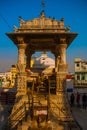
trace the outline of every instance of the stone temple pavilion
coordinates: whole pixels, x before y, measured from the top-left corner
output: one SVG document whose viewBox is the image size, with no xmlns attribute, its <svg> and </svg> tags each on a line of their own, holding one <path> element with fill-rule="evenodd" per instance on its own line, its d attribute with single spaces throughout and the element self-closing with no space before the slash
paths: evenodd
<svg viewBox="0 0 87 130">
<path fill-rule="evenodd" d="M 74 120 L 71 113 L 69 103 L 67 97 L 65 86 L 65 78 L 68 72 L 68 65 L 66 62 L 66 51 L 69 46 L 78 34 L 75 32 L 70 32 L 70 26 L 65 27 L 64 24 L 64 18 L 63 18 L 59 21 L 53 18 L 47 17 L 46 18 L 45 14 L 43 10 L 40 15 L 40 17 L 25 21 L 20 17 L 19 18 L 20 26 L 18 29 L 15 25 L 14 28 L 14 32 L 9 32 L 5 34 L 13 41 L 13 43 L 17 46 L 18 50 L 18 60 L 16 66 L 18 71 L 17 78 L 17 92 L 15 102 L 12 109 L 11 113 L 8 119 L 8 127 L 9 125 L 11 130 L 15 129 L 19 130 L 19 127 L 24 130 L 40 130 L 47 129 L 52 130 L 50 129 L 57 130 L 71 130 L 69 129 L 75 130 L 79 129 Z M 28 80 L 26 79 L 32 76 L 27 74 L 24 69 L 30 69 L 30 65 L 31 57 L 36 51 L 45 51 L 43 52 L 49 51 L 54 54 L 55 58 L 55 70 L 51 76 L 48 76 L 48 81 L 46 85 L 46 87 L 43 83 L 42 85 L 43 81 L 40 82 L 42 83 L 38 85 L 37 86 L 35 81 L 32 81 L 32 82 L 29 89 L 29 82 L 27 86 L 27 84 Z M 55 89 L 55 93 L 52 93 L 52 89 Z M 53 74 L 55 78 L 51 79 Z M 32 125 L 28 126 L 30 122 Z M 24 121 L 25 116 L 27 119 Z M 44 87 L 46 91 L 43 91 Z M 40 104 L 44 104 L 41 107 Z M 45 92 L 45 97 L 43 96 L 44 94 Z M 38 100 L 39 104 L 37 102 Z"/>
</svg>

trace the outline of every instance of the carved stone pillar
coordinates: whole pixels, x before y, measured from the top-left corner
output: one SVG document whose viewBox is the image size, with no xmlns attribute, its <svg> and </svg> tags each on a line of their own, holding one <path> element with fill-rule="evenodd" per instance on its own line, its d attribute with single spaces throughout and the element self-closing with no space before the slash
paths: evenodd
<svg viewBox="0 0 87 130">
<path fill-rule="evenodd" d="M 58 54 L 59 53 L 56 53 L 55 58 L 55 66 L 56 78 L 56 94 L 58 90 L 57 91 L 59 84 L 59 80 L 58 75 L 59 69 L 60 57 Z"/>
<path fill-rule="evenodd" d="M 27 46 L 22 40 L 20 44 L 18 44 L 18 59 L 17 68 L 18 72 L 17 79 L 17 93 L 16 97 L 20 96 L 21 95 L 26 95 L 27 91 L 26 81 L 26 77 L 25 66 L 26 68 L 25 64 L 26 66 L 25 59 L 25 51 Z"/>
<path fill-rule="evenodd" d="M 18 63 L 21 64 L 25 64 L 25 50 L 27 46 L 27 45 L 23 43 L 24 44 L 18 44 Z"/>
<path fill-rule="evenodd" d="M 67 44 L 60 44 L 59 47 L 60 60 L 61 65 L 62 64 L 66 64 L 66 50 Z"/>
<path fill-rule="evenodd" d="M 56 73 L 59 72 L 59 68 L 60 60 L 60 55 L 58 55 L 55 57 L 55 61 Z"/>
<path fill-rule="evenodd" d="M 27 81 L 27 76 L 25 70 L 25 53 L 27 45 L 28 44 L 24 43 L 23 38 L 18 38 L 19 44 L 17 45 L 18 49 L 18 62 L 16 66 L 18 74 L 17 72 L 17 92 L 14 107 L 13 105 L 12 111 L 9 117 L 10 126 L 13 127 L 15 126 L 15 122 L 13 122 L 13 120 L 17 120 L 17 123 L 20 121 L 16 119 L 21 116 L 19 115 L 22 115 L 22 111 L 23 111 L 24 107 L 22 108 L 21 106 L 25 105 L 23 104 L 27 102 L 28 102 L 27 88 L 26 79 Z M 19 112 L 18 111 L 19 108 L 21 108 Z M 15 115 L 15 116 L 12 115 L 16 114 Z"/>
<path fill-rule="evenodd" d="M 57 58 L 55 54 L 55 72 L 57 72 Z"/>
<path fill-rule="evenodd" d="M 68 66 L 66 63 L 66 49 L 67 45 L 65 43 L 64 45 L 65 41 L 65 39 L 62 44 L 59 44 L 56 48 L 55 54 L 56 66 L 57 70 L 56 68 L 56 89 L 57 103 L 59 108 L 58 110 L 59 116 L 58 114 L 60 121 L 67 121 L 72 120 L 72 118 L 69 105 L 68 100 L 66 95 L 65 80 L 67 72 Z"/>
</svg>

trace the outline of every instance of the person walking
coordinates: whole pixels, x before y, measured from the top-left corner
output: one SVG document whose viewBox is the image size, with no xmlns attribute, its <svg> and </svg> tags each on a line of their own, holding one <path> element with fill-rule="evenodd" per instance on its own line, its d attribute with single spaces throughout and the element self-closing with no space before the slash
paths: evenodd
<svg viewBox="0 0 87 130">
<path fill-rule="evenodd" d="M 86 109 L 87 103 L 87 97 L 85 93 L 84 93 L 82 97 L 82 101 L 83 109 Z"/>
<path fill-rule="evenodd" d="M 72 93 L 70 97 L 70 102 L 71 106 L 74 106 L 75 97 L 73 93 Z"/>
<path fill-rule="evenodd" d="M 81 93 L 77 92 L 76 100 L 77 106 L 78 107 L 80 107 L 80 94 Z"/>
</svg>

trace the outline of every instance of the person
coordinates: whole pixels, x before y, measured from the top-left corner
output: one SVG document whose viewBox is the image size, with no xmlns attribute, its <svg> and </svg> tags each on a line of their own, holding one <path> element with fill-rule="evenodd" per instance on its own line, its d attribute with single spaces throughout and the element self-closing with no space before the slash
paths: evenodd
<svg viewBox="0 0 87 130">
<path fill-rule="evenodd" d="M 83 109 L 86 109 L 87 101 L 87 97 L 85 93 L 84 93 L 82 97 L 82 101 Z"/>
<path fill-rule="evenodd" d="M 70 97 L 70 100 L 71 106 L 74 106 L 75 97 L 73 93 L 72 93 Z"/>
<path fill-rule="evenodd" d="M 77 107 L 80 107 L 80 94 L 81 93 L 77 92 L 76 101 L 77 103 Z"/>
</svg>

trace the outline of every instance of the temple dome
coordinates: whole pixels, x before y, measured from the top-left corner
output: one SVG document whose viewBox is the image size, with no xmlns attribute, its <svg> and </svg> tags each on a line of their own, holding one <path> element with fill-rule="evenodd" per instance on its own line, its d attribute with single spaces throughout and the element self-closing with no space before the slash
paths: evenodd
<svg viewBox="0 0 87 130">
<path fill-rule="evenodd" d="M 53 68 L 51 69 L 55 68 L 55 60 L 52 58 L 48 57 L 46 53 L 44 52 L 43 52 L 40 57 L 34 57 L 34 62 L 33 69 L 36 70 L 43 70 L 49 68 L 47 69 L 51 68 L 49 69 Z"/>
</svg>

